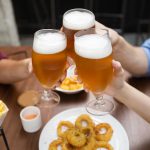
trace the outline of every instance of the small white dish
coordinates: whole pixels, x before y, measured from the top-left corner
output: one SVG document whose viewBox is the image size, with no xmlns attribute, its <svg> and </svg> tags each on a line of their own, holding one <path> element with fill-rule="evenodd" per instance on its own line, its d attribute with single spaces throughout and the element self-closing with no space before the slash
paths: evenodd
<svg viewBox="0 0 150 150">
<path fill-rule="evenodd" d="M 84 88 L 76 89 L 78 90 L 66 90 L 59 87 L 57 87 L 56 90 L 63 93 L 68 94 L 75 94 L 80 92 L 84 90 Z"/>
<path fill-rule="evenodd" d="M 75 94 L 80 92 L 84 90 L 84 88 L 83 87 L 79 89 L 73 90 L 67 90 L 63 89 L 60 87 L 56 87 L 55 90 L 66 94 Z M 74 65 L 73 65 L 69 67 L 67 71 L 67 76 L 68 78 L 73 76 L 76 74 L 74 73 L 75 71 L 76 66 Z"/>
<path fill-rule="evenodd" d="M 20 117 L 22 124 L 24 130 L 29 133 L 32 133 L 37 131 L 41 128 L 42 124 L 40 109 L 38 107 L 34 106 L 28 106 L 23 109 L 22 110 L 20 113 Z M 34 118 L 30 119 L 26 119 L 25 116 L 30 115 L 32 114 L 36 115 Z"/>
</svg>

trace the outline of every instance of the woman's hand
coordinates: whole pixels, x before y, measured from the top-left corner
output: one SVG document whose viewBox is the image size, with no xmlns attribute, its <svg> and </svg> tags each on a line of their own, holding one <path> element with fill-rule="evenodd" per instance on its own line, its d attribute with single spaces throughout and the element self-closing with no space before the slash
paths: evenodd
<svg viewBox="0 0 150 150">
<path fill-rule="evenodd" d="M 113 59 L 112 64 L 114 70 L 114 74 L 112 82 L 108 86 L 105 91 L 105 93 L 111 95 L 111 96 L 115 96 L 118 91 L 119 93 L 119 89 L 120 91 L 124 86 L 125 81 L 124 78 L 124 71 L 120 63 L 120 62 L 114 60 Z"/>
<path fill-rule="evenodd" d="M 123 88 L 125 83 L 124 71 L 120 63 L 120 62 L 113 60 L 112 59 L 112 64 L 114 72 L 113 78 L 111 82 L 108 86 L 104 92 L 109 95 L 114 96 L 118 93 L 117 92 Z M 82 81 L 78 76 L 78 82 L 82 83 Z M 84 86 L 85 91 L 88 92 L 90 91 Z M 75 72 L 77 76 L 77 74 L 77 70 L 75 70 L 76 72 Z M 101 84 L 100 82 L 99 84 Z"/>
</svg>

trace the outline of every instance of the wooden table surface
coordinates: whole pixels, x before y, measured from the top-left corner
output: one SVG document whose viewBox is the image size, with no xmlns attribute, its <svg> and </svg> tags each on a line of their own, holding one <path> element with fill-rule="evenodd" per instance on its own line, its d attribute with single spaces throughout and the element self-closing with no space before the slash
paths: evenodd
<svg viewBox="0 0 150 150">
<path fill-rule="evenodd" d="M 20 122 L 19 114 L 22 108 L 17 104 L 17 99 L 19 95 L 23 92 L 27 90 L 34 89 L 38 89 L 40 86 L 34 75 L 31 76 L 31 77 L 25 80 L 12 85 L 0 85 L 0 99 L 4 100 L 4 101 L 7 105 L 9 108 L 9 112 L 3 124 L 3 127 L 11 150 L 38 150 L 38 144 L 39 138 L 41 131 L 39 131 L 35 133 L 30 134 L 25 132 L 24 131 L 21 125 L 21 120 Z M 128 135 L 130 144 L 130 150 L 150 150 L 150 125 L 135 113 L 131 110 L 121 104 L 116 102 L 116 108 L 112 115 L 122 124 L 126 131 Z M 61 101 L 59 105 L 52 111 L 51 116 L 53 116 L 62 111 L 71 108 L 77 107 L 84 106 L 86 102 L 92 98 L 92 95 L 88 94 L 84 92 L 81 92 L 81 93 L 73 95 L 67 95 L 60 93 Z M 141 78 L 135 79 L 131 79 L 130 83 L 137 88 L 150 96 L 150 78 Z M 31 53 L 31 47 L 2 47 L 1 46 L 0 51 L 4 51 L 7 53 L 14 52 L 22 50 L 27 50 L 29 57 Z M 5 146 L 1 137 L 0 138 L 0 150 L 5 150 Z M 21 56 L 17 56 L 18 58 Z"/>
</svg>

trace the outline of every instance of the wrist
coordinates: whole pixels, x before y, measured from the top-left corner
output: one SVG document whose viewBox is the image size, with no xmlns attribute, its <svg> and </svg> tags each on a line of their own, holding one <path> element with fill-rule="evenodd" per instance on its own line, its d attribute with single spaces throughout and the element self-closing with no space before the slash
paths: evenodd
<svg viewBox="0 0 150 150">
<path fill-rule="evenodd" d="M 114 98 L 118 99 L 123 96 L 124 91 L 127 89 L 128 83 L 125 81 L 123 81 L 122 86 L 118 88 L 120 89 L 116 90 L 115 95 L 114 93 Z"/>
<path fill-rule="evenodd" d="M 113 49 L 114 50 L 120 52 L 118 51 L 122 50 L 123 43 L 124 39 L 122 36 L 118 35 L 118 38 L 114 44 L 112 45 Z"/>
<path fill-rule="evenodd" d="M 128 99 L 126 98 L 128 94 L 126 93 L 129 93 L 130 89 L 129 87 L 131 86 L 125 81 L 124 82 L 124 83 L 122 87 L 116 92 L 115 91 L 114 98 L 115 98 L 122 103 L 124 103 L 124 99 Z"/>
</svg>

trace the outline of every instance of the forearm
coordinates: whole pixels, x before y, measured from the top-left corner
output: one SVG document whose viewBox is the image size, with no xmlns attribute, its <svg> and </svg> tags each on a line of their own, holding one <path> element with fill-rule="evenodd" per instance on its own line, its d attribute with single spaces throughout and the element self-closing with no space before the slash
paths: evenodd
<svg viewBox="0 0 150 150">
<path fill-rule="evenodd" d="M 30 73 L 29 74 L 28 68 L 28 64 L 26 60 L 21 61 L 17 61 L 6 59 L 4 59 L 0 61 L 0 83 L 5 84 L 10 84 L 15 82 L 20 81 L 28 77 Z"/>
<path fill-rule="evenodd" d="M 113 46 L 114 55 L 114 59 L 120 61 L 124 69 L 125 69 L 131 73 L 131 74 L 136 76 L 140 75 L 144 75 L 147 71 L 148 67 L 148 62 L 147 57 L 144 51 L 141 47 L 137 47 L 133 46 L 126 41 L 123 37 L 119 36 L 119 38 L 116 44 L 114 45 Z"/>
<path fill-rule="evenodd" d="M 136 89 L 128 84 L 128 83 L 125 82 L 125 83 L 123 87 L 120 91 L 118 91 L 114 97 L 125 105 L 133 110 L 147 121 L 150 122 L 150 97 L 149 97 Z"/>
</svg>

